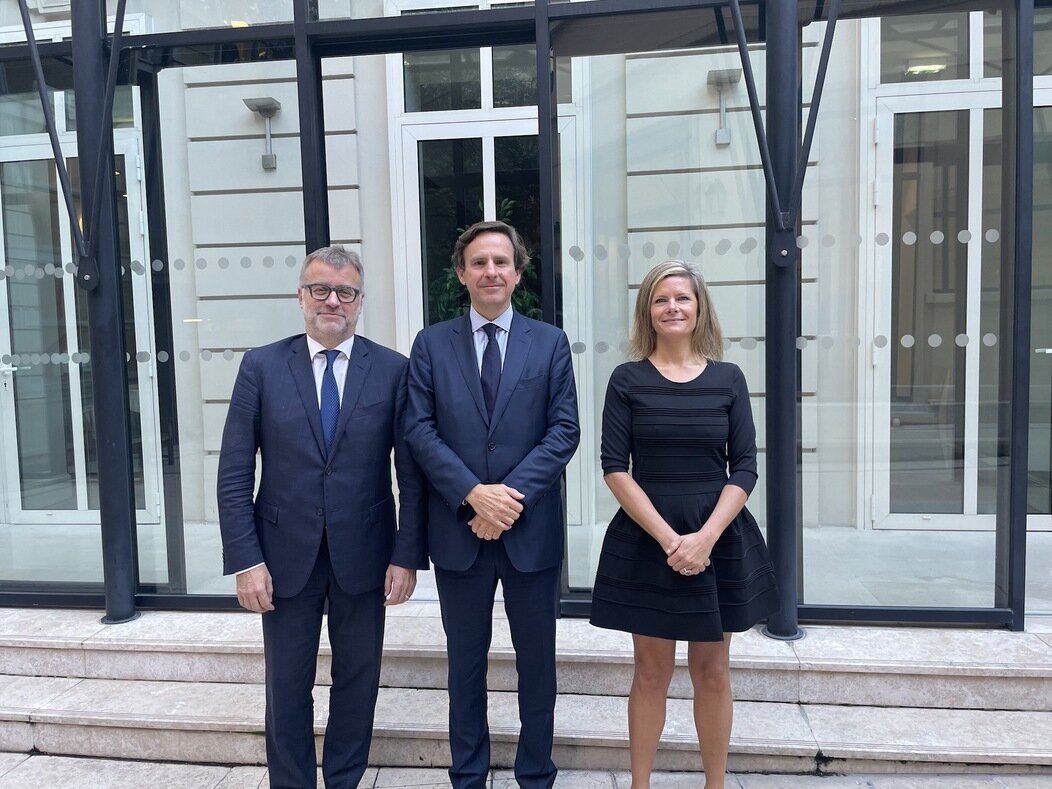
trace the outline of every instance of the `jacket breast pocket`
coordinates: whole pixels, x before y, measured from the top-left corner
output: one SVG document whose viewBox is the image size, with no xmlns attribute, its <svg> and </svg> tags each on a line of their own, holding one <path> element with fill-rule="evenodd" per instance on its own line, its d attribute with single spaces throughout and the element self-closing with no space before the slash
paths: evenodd
<svg viewBox="0 0 1052 789">
<path fill-rule="evenodd" d="M 519 382 L 517 383 L 516 388 L 518 390 L 530 389 L 537 388 L 546 384 L 548 376 L 545 373 L 533 376 L 520 378 Z"/>
</svg>

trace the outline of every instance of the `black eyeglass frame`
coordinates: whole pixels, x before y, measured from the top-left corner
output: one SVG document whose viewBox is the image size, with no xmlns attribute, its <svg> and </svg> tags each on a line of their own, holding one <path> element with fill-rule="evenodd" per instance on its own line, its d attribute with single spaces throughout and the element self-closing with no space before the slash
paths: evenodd
<svg viewBox="0 0 1052 789">
<path fill-rule="evenodd" d="M 356 288 L 349 286 L 341 286 L 335 287 L 321 283 L 301 284 L 300 289 L 306 289 L 314 300 L 322 302 L 327 301 L 331 293 L 335 292 L 340 303 L 345 304 L 349 304 L 353 303 L 358 299 L 362 292 L 361 288 Z M 318 290 L 324 289 L 324 295 L 318 296 Z M 349 295 L 349 298 L 345 298 L 344 295 Z"/>
</svg>

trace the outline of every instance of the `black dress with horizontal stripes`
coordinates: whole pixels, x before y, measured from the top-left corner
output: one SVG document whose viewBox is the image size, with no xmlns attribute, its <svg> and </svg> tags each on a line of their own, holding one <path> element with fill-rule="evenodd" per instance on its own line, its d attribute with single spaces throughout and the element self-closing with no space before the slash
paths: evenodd
<svg viewBox="0 0 1052 789">
<path fill-rule="evenodd" d="M 757 479 L 755 431 L 746 383 L 741 370 L 733 363 L 710 361 L 698 377 L 682 384 L 668 380 L 647 360 L 619 365 L 610 377 L 603 414 L 601 460 L 604 473 L 629 471 L 663 517 L 680 535 L 698 531 L 712 512 L 724 486 L 732 483 L 751 493 Z M 724 633 L 746 631 L 777 608 L 778 598 L 774 572 L 764 540 L 752 515 L 744 508 L 723 533 L 712 550 L 710 567 L 698 575 L 685 576 L 671 569 L 661 546 L 620 508 L 610 523 L 603 544 L 593 591 L 591 622 L 595 626 L 661 638 L 692 641 L 720 641 Z"/>
</svg>

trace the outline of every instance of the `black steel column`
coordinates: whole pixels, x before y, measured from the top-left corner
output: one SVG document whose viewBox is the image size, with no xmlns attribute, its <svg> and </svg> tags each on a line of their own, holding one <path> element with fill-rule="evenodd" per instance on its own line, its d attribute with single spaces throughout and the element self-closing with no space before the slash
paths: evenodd
<svg viewBox="0 0 1052 789">
<path fill-rule="evenodd" d="M 999 447 L 996 571 L 995 576 L 995 606 L 1012 609 L 1011 629 L 1019 631 L 1024 628 L 1026 550 L 1026 532 L 1030 367 L 1033 356 L 1031 350 L 1032 233 L 1033 200 L 1033 0 L 1018 0 L 1003 7 L 1003 72 L 1002 89 L 1003 147 L 1002 168 L 1001 291 L 998 418 Z"/>
<path fill-rule="evenodd" d="M 92 195 L 82 194 L 83 227 L 96 229 L 89 242 L 98 265 L 98 286 L 87 293 L 91 374 L 96 427 L 103 565 L 106 606 L 105 623 L 117 623 L 136 618 L 135 595 L 138 578 L 128 380 L 116 213 L 114 168 L 112 146 L 112 120 L 102 114 L 107 76 L 104 39 L 105 2 L 83 0 L 72 4 L 72 26 L 75 98 L 78 110 L 77 141 L 82 186 L 98 184 L 103 198 L 94 202 L 100 212 L 95 223 L 89 213 L 92 209 Z"/>
<path fill-rule="evenodd" d="M 766 417 L 767 538 L 779 583 L 781 606 L 768 620 L 765 632 L 772 637 L 789 640 L 802 636 L 798 626 L 798 553 L 799 549 L 798 486 L 799 464 L 798 439 L 798 384 L 796 343 L 799 303 L 798 280 L 799 252 L 795 242 L 797 218 L 779 217 L 769 200 L 766 215 Z M 768 0 L 766 7 L 766 126 L 773 173 L 782 206 L 790 204 L 790 195 L 783 192 L 793 184 L 799 141 L 800 88 L 799 77 L 799 35 L 796 0 Z"/>
<path fill-rule="evenodd" d="M 318 19 L 317 0 L 296 0 L 294 8 L 294 21 L 301 160 L 305 247 L 308 252 L 331 243 L 330 231 L 321 64 L 311 47 L 307 32 L 307 24 Z"/>
</svg>

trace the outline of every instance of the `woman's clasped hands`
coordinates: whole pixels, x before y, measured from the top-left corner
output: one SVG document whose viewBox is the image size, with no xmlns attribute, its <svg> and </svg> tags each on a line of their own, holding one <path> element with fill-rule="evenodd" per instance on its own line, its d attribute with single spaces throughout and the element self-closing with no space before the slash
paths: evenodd
<svg viewBox="0 0 1052 789">
<path fill-rule="evenodd" d="M 709 567 L 711 559 L 710 554 L 715 542 L 702 530 L 688 535 L 677 535 L 665 548 L 668 557 L 667 562 L 671 569 L 687 576 L 699 574 Z"/>
</svg>

